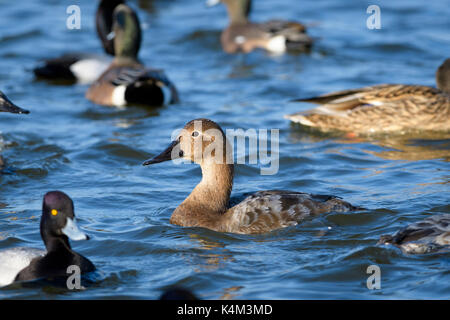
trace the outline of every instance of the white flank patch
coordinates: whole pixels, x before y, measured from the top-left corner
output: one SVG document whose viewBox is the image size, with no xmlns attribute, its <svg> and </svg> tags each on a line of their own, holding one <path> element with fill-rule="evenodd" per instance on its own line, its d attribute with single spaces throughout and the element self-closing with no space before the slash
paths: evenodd
<svg viewBox="0 0 450 320">
<path fill-rule="evenodd" d="M 116 106 L 121 107 L 125 106 L 126 104 L 125 96 L 126 86 L 122 85 L 115 87 L 112 98 L 112 104 Z"/>
<path fill-rule="evenodd" d="M 32 260 L 37 257 L 45 255 L 46 252 L 42 250 L 30 248 L 19 248 L 21 247 L 0 251 L 0 287 L 8 285 L 13 282 L 18 273 L 29 265 Z"/>
<path fill-rule="evenodd" d="M 246 39 L 244 36 L 240 35 L 241 36 L 236 36 L 234 40 L 236 44 L 242 45 L 241 44 L 245 43 Z"/>
<path fill-rule="evenodd" d="M 108 59 L 98 59 L 92 58 L 90 59 L 83 59 L 71 65 L 70 69 L 77 79 L 78 82 L 82 84 L 88 84 L 93 82 L 98 79 L 103 72 L 107 69 L 111 61 Z"/>
<path fill-rule="evenodd" d="M 163 105 L 167 105 L 171 102 L 172 98 L 172 93 L 170 88 L 164 84 L 158 82 L 157 84 L 160 88 L 162 92 L 163 96 Z"/>
<path fill-rule="evenodd" d="M 279 35 L 270 39 L 266 47 L 267 50 L 273 53 L 282 53 L 286 51 L 286 39 L 283 35 Z"/>
<path fill-rule="evenodd" d="M 172 99 L 171 92 L 170 88 L 169 88 L 166 86 L 162 86 L 162 88 L 161 88 L 163 92 L 164 98 L 164 105 L 168 105 L 171 101 Z"/>
<path fill-rule="evenodd" d="M 207 6 L 214 6 L 220 3 L 220 0 L 207 0 L 206 3 Z"/>
</svg>

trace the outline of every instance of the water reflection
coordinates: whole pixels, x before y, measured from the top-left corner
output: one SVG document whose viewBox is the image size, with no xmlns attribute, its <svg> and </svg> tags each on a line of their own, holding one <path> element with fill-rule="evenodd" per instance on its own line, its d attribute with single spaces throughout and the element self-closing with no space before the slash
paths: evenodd
<svg viewBox="0 0 450 320">
<path fill-rule="evenodd" d="M 189 262 L 194 265 L 194 271 L 196 272 L 211 271 L 216 270 L 222 267 L 226 262 L 230 262 L 235 261 L 230 251 L 226 249 L 224 244 L 219 242 L 214 241 L 209 238 L 206 238 L 198 234 L 190 234 L 189 238 L 194 244 L 196 248 L 201 250 L 199 254 L 195 255 L 196 256 L 189 254 L 188 259 L 192 261 Z"/>
<path fill-rule="evenodd" d="M 404 160 L 413 161 L 422 160 L 441 159 L 448 162 L 450 159 L 450 139 L 438 140 L 418 140 L 405 138 L 407 139 L 388 139 L 375 142 L 377 145 L 389 150 L 385 150 L 377 152 L 367 151 L 369 153 L 384 159 L 391 160 Z"/>
<path fill-rule="evenodd" d="M 233 287 L 226 288 L 221 291 L 223 292 L 219 292 L 218 295 L 220 295 L 219 300 L 231 300 L 236 299 L 239 295 L 239 291 L 245 287 L 243 286 L 231 286 Z"/>
<path fill-rule="evenodd" d="M 368 143 L 382 148 L 382 150 L 370 150 L 363 147 L 363 151 L 381 158 L 389 160 L 405 160 L 410 161 L 440 159 L 446 161 L 450 161 L 450 133 L 428 132 L 412 132 L 405 134 L 400 134 L 377 136 L 373 137 L 349 136 L 336 134 L 316 132 L 313 130 L 297 125 L 291 125 L 291 130 L 289 136 L 291 142 L 296 143 L 313 143 L 331 139 L 337 143 L 342 144 L 347 144 Z"/>
<path fill-rule="evenodd" d="M 123 119 L 118 119 L 114 121 L 114 126 L 119 128 L 126 129 L 131 127 L 135 125 L 140 123 L 141 121 L 135 119 L 131 119 L 121 118 Z M 116 134 L 118 134 L 117 132 Z"/>
</svg>

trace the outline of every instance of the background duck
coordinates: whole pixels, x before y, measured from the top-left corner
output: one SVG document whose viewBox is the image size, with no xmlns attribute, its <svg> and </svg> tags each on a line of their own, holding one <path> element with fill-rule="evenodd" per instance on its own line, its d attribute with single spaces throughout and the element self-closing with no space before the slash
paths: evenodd
<svg viewBox="0 0 450 320">
<path fill-rule="evenodd" d="M 251 0 L 208 0 L 207 5 L 211 6 L 216 5 L 221 2 L 226 5 L 230 21 L 228 27 L 222 32 L 221 41 L 224 51 L 231 53 L 242 52 L 247 53 L 259 48 L 275 53 L 282 53 L 289 49 L 304 50 L 310 48 L 313 42 L 311 38 L 307 36 L 305 26 L 297 22 L 278 20 L 273 20 L 262 23 L 254 23 L 250 22 L 248 17 L 251 10 Z"/>
<path fill-rule="evenodd" d="M 233 182 L 234 167 L 229 143 L 221 127 L 213 121 L 206 119 L 196 119 L 187 123 L 178 137 L 168 148 L 159 155 L 144 162 L 144 166 L 180 158 L 192 161 L 200 165 L 202 170 L 202 180 L 185 200 L 176 209 L 170 218 L 170 222 L 177 225 L 189 227 L 202 227 L 221 232 L 249 234 L 265 233 L 276 229 L 294 225 L 305 218 L 327 212 L 334 211 L 344 212 L 358 209 L 350 204 L 333 196 L 312 195 L 305 193 L 279 190 L 261 191 L 249 196 L 238 204 L 230 208 L 229 203 Z"/>
<path fill-rule="evenodd" d="M 57 80 L 76 81 L 82 83 L 91 83 L 97 79 L 107 68 L 111 62 L 111 57 L 85 53 L 67 53 L 60 57 L 45 60 L 41 66 L 36 67 L 33 71 L 35 75 L 39 78 L 50 80 Z M 105 52 L 109 55 L 114 56 L 114 51 L 113 40 L 110 35 L 112 28 L 112 15 L 114 10 L 117 5 L 124 3 L 124 0 L 101 0 L 96 13 L 96 23 L 97 33 L 100 39 Z"/>
<path fill-rule="evenodd" d="M 396 246 L 406 253 L 420 254 L 425 253 L 449 251 L 450 247 L 450 214 L 442 214 L 429 217 L 420 222 L 414 223 L 398 231 L 393 235 L 385 235 L 381 236 L 378 244 L 391 244 Z"/>
<path fill-rule="evenodd" d="M 113 28 L 114 36 L 115 58 L 107 70 L 91 85 L 86 94 L 86 98 L 97 104 L 109 106 L 124 106 L 128 104 L 136 104 L 154 106 L 159 106 L 164 105 L 178 101 L 178 95 L 175 86 L 171 83 L 162 70 L 151 69 L 147 68 L 139 62 L 137 57 L 141 42 L 141 30 L 138 18 L 135 12 L 128 6 L 122 4 L 116 7 L 113 16 Z"/>
<path fill-rule="evenodd" d="M 16 281 L 26 281 L 38 279 L 43 279 L 59 277 L 67 277 L 67 267 L 71 265 L 76 265 L 80 267 L 82 274 L 95 271 L 95 267 L 91 261 L 72 250 L 68 238 L 75 240 L 87 240 L 90 238 L 78 228 L 75 222 L 75 217 L 73 201 L 69 196 L 62 192 L 58 191 L 53 191 L 47 193 L 44 197 L 43 202 L 42 215 L 40 225 L 40 231 L 42 239 L 46 247 L 47 251 L 30 248 L 16 248 L 0 251 L 0 286 L 4 286 Z"/>
<path fill-rule="evenodd" d="M 21 108 L 16 105 L 10 101 L 6 95 L 2 92 L 0 90 L 0 112 L 7 112 L 21 114 L 29 114 L 29 111 Z M 0 173 L 4 173 L 2 171 L 5 167 L 5 162 L 4 158 L 0 155 Z"/>
<path fill-rule="evenodd" d="M 438 89 L 426 86 L 394 84 L 384 84 L 335 92 L 316 97 L 296 100 L 294 101 L 308 102 L 320 104 L 320 107 L 303 112 L 287 115 L 287 119 L 309 127 L 313 127 L 325 131 L 337 130 L 361 133 L 388 132 L 406 130 L 450 131 L 450 59 L 447 59 L 438 69 L 436 73 L 436 80 Z"/>
<path fill-rule="evenodd" d="M 7 112 L 19 114 L 29 114 L 29 111 L 21 108 L 16 105 L 10 101 L 6 95 L 2 92 L 0 90 L 0 112 Z"/>
</svg>

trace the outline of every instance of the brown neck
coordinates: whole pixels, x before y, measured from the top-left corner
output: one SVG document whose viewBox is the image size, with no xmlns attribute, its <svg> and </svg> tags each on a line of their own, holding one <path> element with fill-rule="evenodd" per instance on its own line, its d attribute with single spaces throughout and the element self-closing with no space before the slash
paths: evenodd
<svg viewBox="0 0 450 320">
<path fill-rule="evenodd" d="M 450 94 L 450 58 L 448 58 L 441 64 L 437 70 L 435 75 L 436 79 L 437 87 L 444 92 L 448 94 Z"/>
<path fill-rule="evenodd" d="M 226 3 L 228 14 L 230 21 L 230 25 L 241 24 L 247 23 L 248 22 L 248 18 L 250 2 L 251 0 L 237 0 L 233 1 L 230 1 Z"/>
<path fill-rule="evenodd" d="M 137 59 L 133 57 L 121 56 L 116 56 L 113 61 L 113 64 L 116 66 L 127 66 L 140 65 L 140 63 Z"/>
<path fill-rule="evenodd" d="M 205 161 L 201 164 L 202 172 L 202 180 L 194 189 L 191 193 L 175 211 L 183 211 L 183 215 L 190 214 L 194 214 L 196 215 L 200 213 L 211 214 L 211 213 L 220 214 L 224 213 L 228 208 L 229 201 L 233 182 L 233 164 L 219 164 L 212 161 Z"/>
<path fill-rule="evenodd" d="M 437 73 L 436 76 L 436 81 L 438 89 L 448 94 L 450 94 L 450 79 L 447 78 L 445 74 L 441 73 Z"/>
</svg>

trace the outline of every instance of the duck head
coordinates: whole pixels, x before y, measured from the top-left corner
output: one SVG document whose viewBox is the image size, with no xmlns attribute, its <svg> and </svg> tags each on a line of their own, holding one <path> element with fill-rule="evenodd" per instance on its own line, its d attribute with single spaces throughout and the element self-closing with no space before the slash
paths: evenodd
<svg viewBox="0 0 450 320">
<path fill-rule="evenodd" d="M 207 6 L 214 6 L 220 4 L 218 3 L 223 3 L 227 8 L 228 14 L 232 24 L 233 23 L 246 22 L 251 10 L 251 0 L 207 0 L 206 2 Z"/>
<path fill-rule="evenodd" d="M 436 73 L 436 79 L 437 87 L 441 90 L 449 94 L 450 94 L 450 58 L 447 58 L 438 69 Z"/>
<path fill-rule="evenodd" d="M 124 3 L 124 0 L 101 0 L 98 7 L 96 15 L 96 26 L 98 35 L 102 43 L 105 52 L 109 54 L 114 56 L 114 41 L 107 36 L 112 32 L 113 16 L 113 12 L 117 5 Z"/>
<path fill-rule="evenodd" d="M 185 159 L 201 165 L 209 163 L 224 164 L 232 164 L 232 151 L 229 143 L 223 131 L 219 125 L 213 121 L 208 119 L 196 119 L 187 123 L 172 143 L 160 154 L 155 157 L 144 162 L 143 165 L 148 165 L 176 159 Z"/>
<path fill-rule="evenodd" d="M 61 240 L 70 248 L 67 238 L 77 241 L 78 240 L 87 240 L 90 238 L 77 227 L 75 220 L 74 205 L 72 199 L 64 193 L 59 191 L 51 191 L 44 196 L 41 222 L 40 229 L 42 238 L 49 252 L 52 246 L 58 239 Z"/>
<path fill-rule="evenodd" d="M 107 37 L 110 39 L 114 39 L 114 49 L 116 58 L 130 58 L 136 60 L 140 48 L 142 35 L 139 20 L 135 12 L 131 8 L 124 4 L 119 4 L 115 9 L 113 15 L 113 32 Z"/>
</svg>

